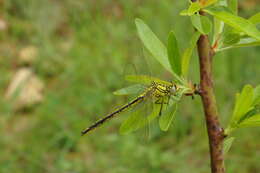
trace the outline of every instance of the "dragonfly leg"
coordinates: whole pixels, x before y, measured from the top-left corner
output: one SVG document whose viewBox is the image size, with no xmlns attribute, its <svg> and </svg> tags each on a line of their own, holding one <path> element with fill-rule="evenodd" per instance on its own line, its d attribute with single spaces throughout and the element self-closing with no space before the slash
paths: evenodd
<svg viewBox="0 0 260 173">
<path fill-rule="evenodd" d="M 165 104 L 169 105 L 170 99 L 170 94 L 167 98 L 167 103 Z"/>
<path fill-rule="evenodd" d="M 159 99 L 155 101 L 155 104 L 160 104 L 160 106 L 159 117 L 161 115 L 163 106 L 164 102 L 163 104 L 164 100 L 163 97 L 159 97 L 161 98 L 157 98 Z"/>
<path fill-rule="evenodd" d="M 162 102 L 162 98 L 161 97 L 159 98 L 155 101 L 155 104 L 161 104 Z"/>
<path fill-rule="evenodd" d="M 164 98 L 162 98 L 162 101 L 159 113 L 159 116 L 161 116 L 163 108 L 164 100 Z"/>
<path fill-rule="evenodd" d="M 166 100 L 164 100 L 164 97 L 162 97 L 155 101 L 155 104 L 169 104 L 170 99 L 170 95 L 169 97 L 168 95 Z"/>
</svg>

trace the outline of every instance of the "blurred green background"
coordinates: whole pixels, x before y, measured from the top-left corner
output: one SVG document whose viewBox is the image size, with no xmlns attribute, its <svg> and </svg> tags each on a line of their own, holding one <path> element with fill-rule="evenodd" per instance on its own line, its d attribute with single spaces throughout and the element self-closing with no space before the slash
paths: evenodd
<svg viewBox="0 0 260 173">
<path fill-rule="evenodd" d="M 51 172 L 56 173 L 79 173 L 83 172 L 96 173 L 128 173 L 137 172 L 144 173 L 148 172 L 155 173 L 181 173 L 192 172 L 205 173 L 209 172 L 209 162 L 207 138 L 200 98 L 184 98 L 179 108 L 174 124 L 167 133 L 159 131 L 156 127 L 152 130 L 150 140 L 145 140 L 139 132 L 124 136 L 119 135 L 118 130 L 124 117 L 114 119 L 88 136 L 80 137 L 80 131 L 102 116 L 111 111 L 117 106 L 125 102 L 127 98 L 114 96 L 111 92 L 124 86 L 123 77 L 126 65 L 142 63 L 144 59 L 142 42 L 138 39 L 134 21 L 136 17 L 142 18 L 152 29 L 165 44 L 169 30 L 173 29 L 176 33 L 182 49 L 186 47 L 193 30 L 188 18 L 179 16 L 179 12 L 187 7 L 188 1 L 166 0 L 161 1 L 153 0 L 47 0 L 0 0 L 0 18 L 4 29 L 0 30 L 0 95 L 0 167 L 0 172 L 18 173 L 22 172 L 31 173 Z M 233 107 L 234 94 L 240 90 L 244 84 L 260 84 L 260 62 L 260 47 L 229 50 L 218 54 L 214 59 L 214 69 L 216 92 L 222 124 L 227 124 Z M 3 97 L 16 71 L 23 66 L 19 62 L 20 52 L 28 47 L 33 47 L 36 52 L 35 59 L 29 66 L 33 69 L 36 76 L 42 80 L 44 84 L 43 99 L 41 103 L 26 110 L 18 111 L 14 109 L 14 104 Z M 237 137 L 226 159 L 227 173 L 255 173 L 260 172 L 260 128 L 241 129 L 233 136 Z M 260 6 L 258 0 L 239 0 L 240 15 L 247 18 L 260 10 Z M 148 57 L 149 61 L 149 67 L 143 65 L 141 71 L 145 71 L 166 80 L 171 80 L 170 76 L 159 64 Z M 194 82 L 198 82 L 198 59 L 194 55 L 191 66 L 191 78 Z"/>
</svg>

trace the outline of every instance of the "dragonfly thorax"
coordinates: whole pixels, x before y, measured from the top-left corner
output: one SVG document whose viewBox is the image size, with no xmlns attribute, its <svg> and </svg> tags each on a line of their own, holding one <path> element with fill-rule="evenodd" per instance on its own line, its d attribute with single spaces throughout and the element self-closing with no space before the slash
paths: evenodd
<svg viewBox="0 0 260 173">
<path fill-rule="evenodd" d="M 153 88 L 155 92 L 154 91 L 154 95 L 158 98 L 158 97 L 162 97 L 169 96 L 170 94 L 170 90 L 171 86 L 163 84 L 157 83 L 154 82 L 152 85 Z"/>
</svg>

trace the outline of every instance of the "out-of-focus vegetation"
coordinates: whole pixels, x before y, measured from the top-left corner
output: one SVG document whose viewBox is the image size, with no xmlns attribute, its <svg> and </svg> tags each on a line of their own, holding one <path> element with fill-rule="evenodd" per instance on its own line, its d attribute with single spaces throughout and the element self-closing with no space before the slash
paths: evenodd
<svg viewBox="0 0 260 173">
<path fill-rule="evenodd" d="M 193 30 L 188 18 L 179 16 L 179 12 L 187 6 L 188 1 L 166 0 L 162 1 L 152 0 L 135 0 L 131 1 L 121 0 L 89 0 L 85 1 L 73 0 L 2 0 L 0 8 L 0 18 L 6 23 L 6 28 L 0 31 L 0 75 L 0 94 L 4 95 L 13 75 L 21 65 L 19 62 L 20 50 L 32 45 L 37 51 L 36 59 L 31 65 L 35 73 L 45 84 L 43 102 L 34 107 L 23 111 L 15 111 L 12 101 L 7 101 L 4 97 L 0 97 L 0 172 L 10 172 L 14 173 L 23 172 L 29 173 L 52 172 L 88 172 L 92 173 L 97 172 L 115 173 L 122 172 L 172 172 L 176 173 L 193 172 L 209 172 L 208 146 L 203 114 L 199 99 L 184 98 L 173 125 L 167 133 L 159 131 L 156 127 L 151 129 L 150 140 L 144 140 L 143 136 L 139 133 L 123 136 L 118 135 L 118 129 L 124 117 L 119 117 L 87 136 L 80 137 L 80 131 L 91 123 L 117 106 L 125 102 L 125 98 L 113 96 L 112 91 L 124 86 L 123 76 L 126 66 L 133 63 L 137 64 L 143 61 L 143 49 L 142 44 L 137 37 L 134 21 L 136 17 L 142 18 L 165 43 L 168 32 L 174 28 L 182 49 L 185 48 Z M 253 85 L 260 84 L 260 62 L 260 47 L 229 50 L 214 57 L 214 68 L 216 93 L 222 122 L 226 124 L 230 116 L 234 101 L 234 95 L 243 85 L 248 83 Z M 240 140 L 236 139 L 227 157 L 226 164 L 227 172 L 246 173 L 255 173 L 260 172 L 260 128 L 252 128 L 239 131 Z M 257 0 L 245 0 L 240 2 L 240 15 L 246 18 L 260 10 L 260 6 Z M 154 75 L 170 80 L 169 76 L 157 62 L 147 62 L 151 67 L 142 66 L 141 71 L 151 71 Z M 198 82 L 198 62 L 194 56 L 192 63 L 191 78 L 194 82 Z"/>
</svg>

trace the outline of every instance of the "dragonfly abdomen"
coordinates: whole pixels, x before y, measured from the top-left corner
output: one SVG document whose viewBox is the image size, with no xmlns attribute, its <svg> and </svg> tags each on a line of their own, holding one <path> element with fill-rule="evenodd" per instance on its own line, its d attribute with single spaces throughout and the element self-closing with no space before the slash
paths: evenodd
<svg viewBox="0 0 260 173">
<path fill-rule="evenodd" d="M 93 130 L 104 123 L 105 122 L 112 118 L 119 113 L 123 112 L 125 110 L 131 106 L 132 106 L 139 102 L 145 98 L 145 95 L 142 95 L 133 100 L 129 103 L 125 105 L 108 115 L 101 119 L 97 121 L 92 125 L 80 133 L 83 135 Z"/>
</svg>

